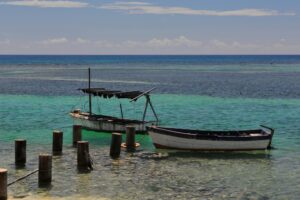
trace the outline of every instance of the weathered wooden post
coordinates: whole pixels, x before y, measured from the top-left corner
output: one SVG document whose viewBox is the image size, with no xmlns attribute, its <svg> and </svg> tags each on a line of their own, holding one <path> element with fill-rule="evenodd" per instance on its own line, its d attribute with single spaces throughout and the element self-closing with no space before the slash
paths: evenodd
<svg viewBox="0 0 300 200">
<path fill-rule="evenodd" d="M 15 164 L 18 166 L 24 166 L 26 162 L 26 140 L 21 139 L 17 139 L 16 141 L 15 139 Z"/>
<path fill-rule="evenodd" d="M 38 178 L 39 186 L 46 186 L 50 184 L 52 180 L 52 156 L 48 154 L 40 154 L 39 157 L 39 167 Z"/>
<path fill-rule="evenodd" d="M 53 140 L 52 149 L 53 155 L 60 155 L 62 154 L 63 144 L 63 132 L 61 131 L 56 130 L 54 131 L 53 132 Z"/>
<path fill-rule="evenodd" d="M 110 154 L 111 158 L 115 159 L 118 158 L 119 158 L 121 150 L 122 134 L 120 133 L 112 133 L 112 136 L 110 150 Z"/>
<path fill-rule="evenodd" d="M 76 147 L 77 146 L 77 142 L 82 140 L 82 126 L 78 125 L 73 125 L 73 147 Z"/>
<path fill-rule="evenodd" d="M 126 147 L 127 151 L 135 151 L 136 144 L 135 143 L 135 127 L 133 126 L 126 126 Z"/>
<path fill-rule="evenodd" d="M 7 170 L 5 169 L 0 168 L 0 200 L 7 200 Z"/>
<path fill-rule="evenodd" d="M 89 155 L 89 142 L 87 141 L 78 141 L 77 144 L 77 163 L 78 169 L 80 169 L 85 170 L 89 168 L 92 169 L 91 162 Z"/>
</svg>

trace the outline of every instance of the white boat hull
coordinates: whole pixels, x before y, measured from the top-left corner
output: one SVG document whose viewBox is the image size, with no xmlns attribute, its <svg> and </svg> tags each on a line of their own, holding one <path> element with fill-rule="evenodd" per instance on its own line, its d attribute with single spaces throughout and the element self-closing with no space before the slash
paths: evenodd
<svg viewBox="0 0 300 200">
<path fill-rule="evenodd" d="M 91 130 L 103 132 L 125 132 L 126 128 L 126 126 L 134 126 L 137 133 L 139 132 L 142 133 L 146 132 L 146 123 L 117 123 L 112 120 L 109 120 L 104 118 L 102 119 L 100 118 L 96 120 L 90 120 L 89 116 L 76 113 L 70 113 L 71 116 L 73 120 L 73 124 L 82 126 L 84 128 Z"/>
<path fill-rule="evenodd" d="M 161 134 L 150 130 L 148 132 L 151 137 L 154 144 L 156 148 L 163 149 L 169 149 L 188 150 L 192 150 L 215 151 L 231 151 L 254 150 L 260 150 L 267 149 L 270 143 L 270 139 L 259 140 L 239 141 L 214 140 L 205 140 L 199 139 L 185 138 L 168 135 Z"/>
</svg>

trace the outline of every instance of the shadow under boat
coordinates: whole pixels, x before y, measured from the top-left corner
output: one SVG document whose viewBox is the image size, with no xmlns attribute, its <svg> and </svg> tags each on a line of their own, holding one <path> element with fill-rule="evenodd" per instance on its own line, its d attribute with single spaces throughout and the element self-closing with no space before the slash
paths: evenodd
<svg viewBox="0 0 300 200">
<path fill-rule="evenodd" d="M 220 151 L 216 152 L 208 151 L 204 152 L 186 151 L 171 151 L 159 150 L 158 149 L 157 154 L 163 155 L 160 157 L 173 158 L 196 158 L 217 159 L 266 159 L 271 159 L 272 155 L 268 152 L 261 150 L 253 152 L 245 151 L 240 151 L 242 152 L 237 151 L 233 152 L 222 152 Z"/>
</svg>

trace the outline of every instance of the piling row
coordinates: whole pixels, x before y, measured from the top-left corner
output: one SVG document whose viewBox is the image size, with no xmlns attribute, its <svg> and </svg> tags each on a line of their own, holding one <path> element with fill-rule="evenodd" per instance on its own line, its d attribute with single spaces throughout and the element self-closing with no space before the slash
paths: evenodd
<svg viewBox="0 0 300 200">
<path fill-rule="evenodd" d="M 78 169 L 90 170 L 94 168 L 92 168 L 92 161 L 89 152 L 89 141 L 82 141 L 82 127 L 78 125 L 73 125 L 73 146 L 77 148 L 77 163 Z M 29 174 L 28 176 L 38 171 L 38 183 L 40 187 L 47 186 L 52 183 L 52 155 L 48 154 L 39 154 L 39 167 L 36 171 Z M 25 166 L 26 162 L 26 147 L 27 143 L 26 140 L 21 139 L 17 139 L 15 142 L 15 162 L 16 166 Z M 121 148 L 122 140 L 122 133 L 112 133 L 111 143 L 110 150 L 110 158 L 116 159 L 120 157 Z M 55 155 L 62 155 L 63 145 L 63 132 L 56 129 L 53 133 L 52 154 Z M 135 128 L 132 126 L 126 126 L 126 141 L 125 146 L 127 151 L 135 151 L 137 144 L 135 141 Z M 0 168 L 0 200 L 7 200 L 7 170 Z"/>
</svg>

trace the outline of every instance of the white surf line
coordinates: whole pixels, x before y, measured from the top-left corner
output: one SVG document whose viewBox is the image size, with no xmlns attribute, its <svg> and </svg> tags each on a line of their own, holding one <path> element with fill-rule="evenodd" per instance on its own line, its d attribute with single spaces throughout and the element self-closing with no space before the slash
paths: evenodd
<svg viewBox="0 0 300 200">
<path fill-rule="evenodd" d="M 9 79 L 19 79 L 36 80 L 41 80 L 58 81 L 71 81 L 84 82 L 88 82 L 88 80 L 84 79 L 74 79 L 70 78 L 56 77 L 0 77 L 0 78 Z M 134 84 L 138 84 L 153 85 L 157 85 L 158 83 L 153 82 L 137 81 L 118 80 L 109 80 L 97 79 L 93 79 L 92 82 L 103 83 L 119 83 Z"/>
</svg>

